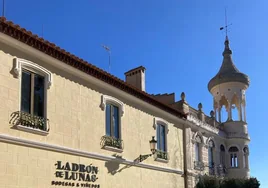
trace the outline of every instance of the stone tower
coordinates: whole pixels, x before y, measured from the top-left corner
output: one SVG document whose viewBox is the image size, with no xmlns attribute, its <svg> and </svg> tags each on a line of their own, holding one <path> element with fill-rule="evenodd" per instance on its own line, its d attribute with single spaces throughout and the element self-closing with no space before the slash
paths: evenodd
<svg viewBox="0 0 268 188">
<path fill-rule="evenodd" d="M 220 146 L 221 152 L 224 156 L 221 156 L 221 164 L 225 166 L 227 170 L 227 176 L 230 177 L 239 177 L 237 178 L 249 177 L 249 163 L 248 159 L 249 151 L 248 144 L 250 140 L 248 133 L 247 125 L 246 120 L 246 100 L 245 93 L 249 85 L 249 80 L 248 76 L 240 72 L 236 67 L 233 62 L 232 57 L 232 52 L 229 46 L 229 40 L 227 36 L 224 43 L 225 47 L 223 53 L 223 61 L 220 69 L 218 73 L 209 81 L 208 85 L 208 89 L 213 96 L 213 104 L 216 120 L 221 123 L 220 127 L 226 134 L 226 142 Z"/>
</svg>

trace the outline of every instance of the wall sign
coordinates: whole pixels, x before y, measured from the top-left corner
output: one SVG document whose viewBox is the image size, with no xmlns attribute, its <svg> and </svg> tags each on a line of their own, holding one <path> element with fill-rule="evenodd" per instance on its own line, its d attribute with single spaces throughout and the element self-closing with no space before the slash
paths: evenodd
<svg viewBox="0 0 268 188">
<path fill-rule="evenodd" d="M 52 181 L 50 185 L 59 186 L 80 187 L 96 188 L 100 188 L 100 185 L 95 183 L 97 181 L 98 177 L 97 178 L 98 171 L 98 167 L 94 166 L 91 165 L 93 164 L 88 165 L 73 163 L 65 162 L 67 163 L 62 163 L 62 161 L 57 161 L 56 165 L 55 163 L 56 169 L 55 176 L 57 179 L 56 181 Z"/>
</svg>

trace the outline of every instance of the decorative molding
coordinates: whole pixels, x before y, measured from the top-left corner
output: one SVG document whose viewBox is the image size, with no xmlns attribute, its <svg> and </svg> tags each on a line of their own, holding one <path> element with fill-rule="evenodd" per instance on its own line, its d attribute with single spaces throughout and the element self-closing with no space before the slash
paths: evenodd
<svg viewBox="0 0 268 188">
<path fill-rule="evenodd" d="M 214 145 L 213 147 L 216 151 L 218 149 L 218 145 L 217 145 L 214 137 L 212 136 L 210 136 L 206 141 L 205 147 L 208 148 L 209 148 L 209 142 L 212 141 Z"/>
<path fill-rule="evenodd" d="M 207 138 L 206 143 L 206 145 L 209 145 L 209 143 L 211 140 L 215 143 L 213 144 L 216 145 L 215 142 L 215 140 L 213 136 L 209 136 L 211 137 Z"/>
<path fill-rule="evenodd" d="M 168 129 L 169 122 L 167 122 L 167 121 L 163 119 L 158 117 L 154 117 L 154 122 L 153 127 L 156 131 L 157 125 L 159 123 L 165 125 L 167 133 L 169 132 L 169 127 Z"/>
<path fill-rule="evenodd" d="M 113 97 L 106 95 L 102 95 L 101 101 L 101 105 L 100 106 L 103 111 L 104 111 L 106 107 L 106 103 L 108 102 L 114 104 L 118 106 L 120 110 L 120 112 L 121 118 L 124 114 L 124 106 L 123 102 L 122 102 L 119 100 Z"/>
<path fill-rule="evenodd" d="M 44 131 L 30 127 L 28 127 L 20 125 L 16 125 L 15 128 L 17 128 L 19 130 L 27 132 L 36 134 L 40 135 L 45 136 L 49 134 L 49 132 L 45 131 Z"/>
<path fill-rule="evenodd" d="M 43 67 L 30 61 L 24 59 L 16 58 L 15 59 L 15 65 L 13 71 L 14 69 L 15 77 L 18 78 L 22 75 L 21 74 L 22 68 L 24 68 L 31 71 L 40 73 L 41 75 L 45 76 L 48 90 L 52 84 L 52 73 Z"/>
<path fill-rule="evenodd" d="M 220 133 L 219 132 L 219 129 L 210 125 L 209 124 L 198 119 L 198 118 L 191 114 L 190 113 L 187 117 L 187 120 L 193 123 L 197 126 L 207 130 L 216 134 Z"/>
<path fill-rule="evenodd" d="M 199 144 L 205 144 L 203 136 L 201 132 L 197 131 L 193 136 L 192 138 L 192 142 L 193 140 L 195 144 L 196 140 L 196 136 L 199 136 L 201 139 L 201 143 Z"/>
<path fill-rule="evenodd" d="M 236 138 L 245 139 L 250 141 L 250 138 L 248 134 L 244 133 L 230 132 L 225 133 L 227 134 L 227 138 L 231 138 L 229 139 Z"/>
<path fill-rule="evenodd" d="M 110 160 L 116 161 L 119 163 L 127 165 L 132 165 L 137 167 L 149 169 L 154 170 L 171 173 L 179 174 L 183 174 L 182 170 L 164 167 L 147 164 L 141 163 L 136 163 L 135 161 L 131 160 L 121 159 L 116 157 L 110 156 L 106 156 L 104 155 L 91 152 L 74 149 L 69 148 L 57 145 L 45 143 L 34 141 L 29 140 L 12 136 L 3 134 L 0 134 L 0 141 L 1 141 L 13 144 L 18 144 L 24 146 L 48 150 L 56 152 L 60 152 L 62 153 L 74 155 L 84 157 L 100 160 L 107 161 L 112 161 Z"/>
<path fill-rule="evenodd" d="M 237 144 L 230 144 L 227 149 L 226 152 L 231 153 L 233 152 L 229 152 L 229 149 L 232 147 L 237 147 L 239 153 L 241 150 L 241 149 L 239 145 Z"/>
</svg>

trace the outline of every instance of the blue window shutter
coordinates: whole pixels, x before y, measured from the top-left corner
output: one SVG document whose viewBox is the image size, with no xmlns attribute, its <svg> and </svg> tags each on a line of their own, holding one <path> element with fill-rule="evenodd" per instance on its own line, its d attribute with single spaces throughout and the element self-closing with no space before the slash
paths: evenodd
<svg viewBox="0 0 268 188">
<path fill-rule="evenodd" d="M 157 149 L 160 150 L 161 150 L 160 143 L 161 142 L 160 135 L 160 125 L 157 125 Z"/>
<path fill-rule="evenodd" d="M 114 125 L 114 136 L 115 138 L 119 138 L 119 120 L 120 122 L 119 117 L 119 108 L 117 106 L 113 106 L 113 111 Z"/>
<path fill-rule="evenodd" d="M 160 128 L 161 128 L 160 132 L 161 130 L 161 149 L 162 151 L 166 151 L 165 142 L 165 126 L 161 125 Z"/>
<path fill-rule="evenodd" d="M 107 136 L 111 136 L 111 105 L 110 104 L 106 104 L 106 134 Z"/>
</svg>

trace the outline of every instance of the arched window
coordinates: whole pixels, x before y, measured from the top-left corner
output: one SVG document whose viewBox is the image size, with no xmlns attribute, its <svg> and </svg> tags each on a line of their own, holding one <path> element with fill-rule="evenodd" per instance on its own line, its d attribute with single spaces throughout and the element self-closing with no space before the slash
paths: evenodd
<svg viewBox="0 0 268 188">
<path fill-rule="evenodd" d="M 249 168 L 248 161 L 249 151 L 247 146 L 246 145 L 243 149 L 244 155 L 243 156 L 243 160 L 244 168 L 248 168 L 247 169 Z"/>
<path fill-rule="evenodd" d="M 213 156 L 215 144 L 214 143 L 211 139 L 208 144 L 208 158 L 209 166 L 211 169 L 214 165 L 214 158 L 213 157 L 215 156 Z"/>
<path fill-rule="evenodd" d="M 225 166 L 225 148 L 222 144 L 220 147 L 220 164 L 224 166 Z"/>
<path fill-rule="evenodd" d="M 233 146 L 229 148 L 230 158 L 230 166 L 233 168 L 237 168 L 238 166 L 238 153 L 239 151 L 237 147 Z"/>
<path fill-rule="evenodd" d="M 202 140 L 200 136 L 198 134 L 195 139 L 195 161 L 201 161 L 201 153 L 202 149 L 201 146 Z"/>
</svg>

